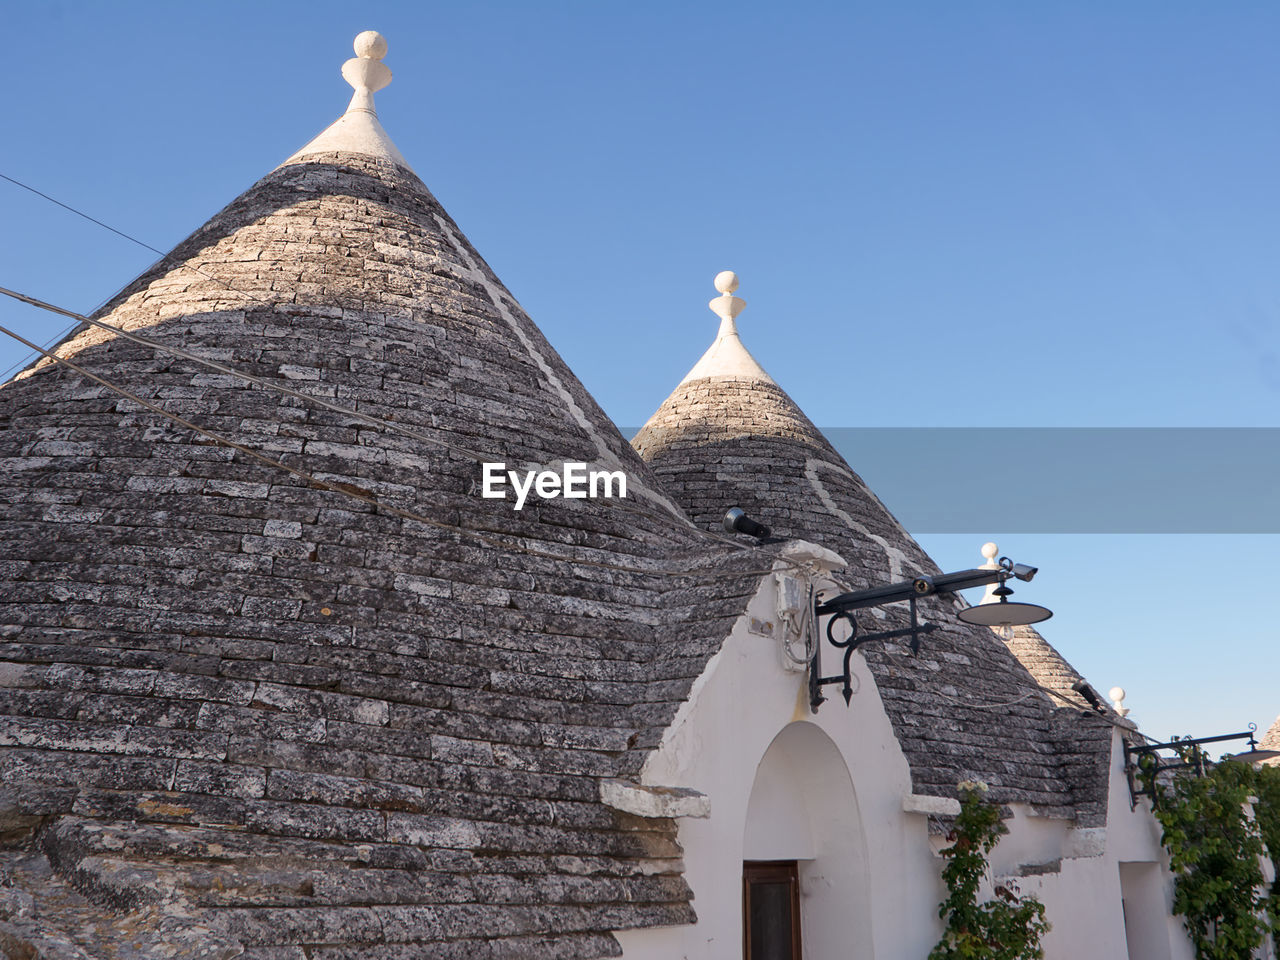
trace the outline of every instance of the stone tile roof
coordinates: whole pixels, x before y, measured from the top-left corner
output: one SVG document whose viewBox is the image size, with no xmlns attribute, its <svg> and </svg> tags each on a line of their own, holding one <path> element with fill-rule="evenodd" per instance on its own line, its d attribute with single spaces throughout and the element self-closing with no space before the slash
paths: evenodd
<svg viewBox="0 0 1280 960">
<path fill-rule="evenodd" d="M 909 764 L 916 793 L 953 796 L 958 780 L 976 778 L 989 782 L 997 799 L 1031 803 L 1045 813 L 1093 826 L 1104 820 L 1111 729 L 1099 718 L 1056 706 L 1040 685 L 1056 690 L 1074 673 L 1034 631 L 1021 631 L 1007 649 L 988 628 L 971 627 L 955 618 L 955 602 L 933 597 L 922 602 L 922 616 L 940 628 L 925 637 L 918 657 L 895 643 L 876 643 L 861 647 Z M 683 381 L 636 436 L 632 443 L 697 524 L 715 529 L 727 509 L 736 505 L 783 537 L 799 537 L 833 548 L 849 562 L 848 587 L 855 589 L 941 572 L 782 389 L 771 380 L 733 375 Z M 889 610 L 886 625 L 906 626 L 905 609 Z M 837 697 L 821 709 L 842 710 Z"/>
<path fill-rule="evenodd" d="M 1259 741 L 1259 750 L 1275 750 L 1280 751 L 1280 717 L 1279 715 L 1270 727 Z M 1280 766 L 1280 758 L 1273 758 L 1262 762 L 1269 765 Z"/>
<path fill-rule="evenodd" d="M 633 777 L 758 582 L 759 552 L 733 550 L 693 527 L 418 179 L 394 162 L 353 154 L 308 155 L 267 175 L 101 311 L 107 321 L 515 466 L 571 461 L 615 465 L 630 475 L 629 507 L 605 500 L 536 500 L 515 514 L 510 501 L 480 499 L 475 458 L 291 398 L 91 328 L 64 341 L 58 353 L 147 400 L 332 484 L 323 490 L 208 441 L 67 369 L 43 361 L 0 389 L 0 812 L 7 891 L 0 901 L 0 943 L 56 957 L 242 957 L 254 960 L 616 956 L 611 930 L 692 919 L 673 820 L 631 817 L 600 802 L 601 781 Z M 342 494 L 341 488 L 374 496 L 390 507 L 483 533 L 489 542 L 439 529 Z M 691 568 L 715 568 L 723 577 L 674 576 Z"/>
<path fill-rule="evenodd" d="M 1055 693 L 1060 699 L 1085 709 L 1090 705 L 1073 687 L 1085 680 L 1038 631 L 1029 626 L 1012 627 L 1013 636 L 1003 641 L 1007 647 L 1042 687 Z"/>
</svg>

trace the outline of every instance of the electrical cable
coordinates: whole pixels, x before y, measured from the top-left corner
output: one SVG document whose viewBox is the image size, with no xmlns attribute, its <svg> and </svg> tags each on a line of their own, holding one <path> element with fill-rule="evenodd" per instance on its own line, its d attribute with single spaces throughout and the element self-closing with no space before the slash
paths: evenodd
<svg viewBox="0 0 1280 960">
<path fill-rule="evenodd" d="M 183 348 L 164 343 L 103 321 L 68 310 L 1 286 L 0 293 L 18 301 L 98 327 L 143 346 L 187 360 L 209 369 L 279 393 L 361 421 L 370 426 L 394 431 L 412 438 L 461 455 L 468 459 L 483 462 L 485 455 L 429 435 L 410 427 L 384 420 L 314 395 L 303 392 L 274 381 L 238 370 L 220 362 L 201 357 Z"/>
<path fill-rule="evenodd" d="M 156 248 L 73 207 L 54 198 L 23 182 L 1 173 L 0 178 L 5 180 L 42 198 L 115 234 L 163 257 L 168 257 L 164 252 Z"/>
<path fill-rule="evenodd" d="M 359 420 L 380 430 L 390 430 L 453 452 L 477 462 L 485 462 L 487 456 L 402 425 L 367 414 L 244 372 L 171 345 L 163 343 L 79 313 L 73 312 L 5 288 L 0 288 L 4 294 L 27 304 L 101 328 L 157 351 L 170 354 L 242 380 Z M 208 273 L 90 215 L 6 174 L 0 173 L 1 178 L 129 241 L 158 255 L 161 259 L 175 264 L 181 269 L 187 269 L 238 294 L 273 310 L 275 305 Z M 608 505 L 614 509 L 652 519 L 664 519 L 634 503 L 624 500 L 607 500 Z M 737 550 L 748 550 L 752 547 L 715 531 L 702 530 L 702 534 Z M 47 351 L 35 348 L 46 356 L 54 356 Z M 67 330 L 52 342 L 60 342 Z M 505 462 L 489 458 L 493 462 Z"/>
<path fill-rule="evenodd" d="M 807 601 L 799 620 L 799 624 L 794 624 L 790 614 L 780 618 L 783 631 L 783 653 L 790 662 L 798 666 L 811 664 L 818 640 L 815 614 L 816 602 L 814 597 L 815 589 L 811 578 L 807 593 Z M 804 641 L 804 654 L 803 658 L 797 656 L 792 649 L 792 627 Z"/>
<path fill-rule="evenodd" d="M 12 364 L 2 372 L 0 372 L 0 383 L 7 382 L 11 375 L 30 364 L 31 360 L 30 356 L 25 356 Z M 50 348 L 62 342 L 79 325 L 74 323 L 65 327 L 53 337 L 45 342 L 45 347 Z"/>
<path fill-rule="evenodd" d="M 956 704 L 975 709 L 998 709 L 1012 706 L 1025 701 L 1037 695 L 1040 690 L 1032 690 L 1014 699 L 1001 702 L 974 702 L 951 696 L 940 691 L 932 691 L 933 694 Z"/>
<path fill-rule="evenodd" d="M 300 399 L 384 429 L 388 428 L 419 440 L 433 444 L 479 462 L 501 462 L 496 459 L 382 419 L 373 417 L 325 400 L 246 373 L 197 355 L 89 317 L 1 287 L 0 292 L 20 301 L 109 331 L 152 349 L 180 357 L 225 374 L 235 376 L 258 386 Z M 173 263 L 180 269 L 187 269 L 235 293 L 274 310 L 275 304 L 236 287 L 228 281 L 210 274 L 102 221 L 23 182 L 1 173 L 1 178 L 160 256 L 161 260 Z M 652 518 L 653 514 L 629 503 L 619 502 L 615 507 Z M 714 537 L 744 550 L 745 545 L 713 533 Z"/>
<path fill-rule="evenodd" d="M 497 549 L 570 564 L 637 574 L 716 579 L 767 575 L 775 569 L 761 570 L 727 571 L 708 568 L 693 568 L 685 571 L 658 567 L 650 568 L 574 558 L 491 537 L 470 529 L 436 520 L 419 513 L 390 504 L 349 484 L 327 482 L 306 471 L 291 466 L 215 432 L 202 427 L 82 367 L 74 362 L 36 344 L 1 325 L 0 334 L 7 335 L 58 364 L 66 367 L 129 400 L 211 441 L 239 452 L 269 467 L 286 472 L 318 489 L 339 493 L 368 504 L 382 511 L 441 530 L 468 537 Z M 778 562 L 789 563 L 780 558 Z"/>
<path fill-rule="evenodd" d="M 216 283 L 220 284 L 230 291 L 267 306 L 272 306 L 270 303 L 246 291 L 238 290 L 228 282 L 203 271 L 174 257 L 171 251 L 167 253 L 141 240 L 39 190 L 6 174 L 0 173 L 1 178 L 46 200 L 145 249 L 158 255 L 162 261 L 168 261 L 177 264 L 180 268 L 188 269 Z"/>
<path fill-rule="evenodd" d="M 1116 728 L 1152 743 L 1160 742 L 1154 738 L 1141 732 L 1130 722 L 1122 722 L 1114 720 L 1102 711 L 1090 710 L 1080 703 L 1072 700 L 1059 692 L 1047 687 L 1043 687 L 1046 693 L 1072 708 L 1078 710 L 1087 715 L 1096 717 Z"/>
</svg>

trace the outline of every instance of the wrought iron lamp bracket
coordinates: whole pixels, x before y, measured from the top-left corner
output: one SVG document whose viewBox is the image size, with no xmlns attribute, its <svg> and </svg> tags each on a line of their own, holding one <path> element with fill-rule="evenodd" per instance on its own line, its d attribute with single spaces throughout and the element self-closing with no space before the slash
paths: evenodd
<svg viewBox="0 0 1280 960">
<path fill-rule="evenodd" d="M 1165 771 L 1188 768 L 1195 769 L 1198 776 L 1204 776 L 1207 767 L 1214 765 L 1202 751 L 1196 750 L 1193 761 L 1173 760 L 1161 757 L 1158 750 L 1175 750 L 1185 747 L 1197 747 L 1202 744 L 1246 739 L 1251 753 L 1257 752 L 1258 745 L 1255 736 L 1257 724 L 1250 722 L 1246 731 L 1233 734 L 1172 740 L 1168 742 L 1133 745 L 1127 739 L 1123 740 L 1126 775 L 1131 798 L 1131 807 L 1136 808 L 1139 797 L 1146 796 L 1155 804 L 1158 798 L 1137 780 L 1142 758 L 1148 755 L 1154 759 L 1154 769 L 1150 772 L 1153 778 Z"/>
<path fill-rule="evenodd" d="M 810 710 L 816 714 L 819 707 L 827 698 L 821 693 L 821 687 L 839 682 L 846 705 L 850 704 L 853 695 L 851 658 L 853 653 L 862 643 L 910 637 L 912 654 L 919 653 L 919 635 L 936 629 L 936 624 L 919 624 L 916 599 L 913 595 L 908 600 L 910 615 L 910 626 L 902 628 L 874 633 L 860 634 L 856 618 L 851 609 L 835 609 L 826 626 L 827 640 L 835 647 L 843 651 L 843 669 L 841 673 L 825 677 L 821 677 L 821 644 L 815 645 L 809 669 Z M 849 624 L 850 634 L 843 639 L 837 639 L 833 631 L 838 620 Z"/>
<path fill-rule="evenodd" d="M 922 624 L 918 617 L 917 601 L 925 596 L 954 594 L 965 589 L 998 583 L 996 594 L 1001 602 L 1000 611 L 1009 611 L 1016 607 L 1035 612 L 1032 618 L 1012 622 L 1034 623 L 1051 615 L 1045 608 L 1027 604 L 1007 604 L 1007 596 L 1012 593 L 1005 582 L 1014 577 L 1028 582 L 1036 574 L 1036 568 L 1015 563 L 1003 556 L 998 564 L 951 573 L 919 576 L 914 579 L 842 594 L 830 599 L 815 601 L 814 618 L 830 615 L 826 628 L 828 642 L 843 653 L 843 673 L 823 677 L 821 667 L 821 641 L 815 642 L 809 662 L 810 710 L 815 713 L 825 699 L 821 687 L 838 682 L 847 705 L 853 696 L 851 661 L 853 651 L 863 643 L 909 637 L 913 654 L 919 651 L 920 635 L 936 629 L 936 624 Z M 853 611 L 902 602 L 909 603 L 910 625 L 902 628 L 860 635 Z M 843 639 L 837 639 L 833 630 L 837 620 L 849 623 L 850 633 Z M 963 611 L 959 616 L 977 609 L 989 609 L 981 607 Z M 981 625 L 992 625 L 993 621 L 985 620 Z"/>
</svg>

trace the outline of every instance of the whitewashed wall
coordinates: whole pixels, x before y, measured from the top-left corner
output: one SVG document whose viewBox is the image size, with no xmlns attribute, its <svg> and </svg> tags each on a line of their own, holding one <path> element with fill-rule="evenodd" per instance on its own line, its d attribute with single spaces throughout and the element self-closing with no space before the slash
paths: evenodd
<svg viewBox="0 0 1280 960">
<path fill-rule="evenodd" d="M 1160 840 L 1160 830 L 1145 800 L 1133 810 L 1123 768 L 1123 751 L 1118 733 L 1113 739 L 1106 832 L 1072 830 L 1061 821 L 1063 858 L 1059 872 L 1019 878 L 1021 892 L 1036 895 L 1045 905 L 1048 919 L 1055 925 L 1045 939 L 1046 958 L 1113 957 L 1134 960 L 1192 960 L 1195 953 L 1179 919 L 1171 914 L 1173 882 Z M 1043 862 L 1027 845 L 1033 820 L 1024 809 L 1017 809 L 1009 836 L 1003 838 L 993 853 L 992 867 L 997 874 L 1015 874 L 1020 864 Z M 1126 911 L 1129 930 L 1126 937 Z"/>
<path fill-rule="evenodd" d="M 691 787 L 710 797 L 709 819 L 680 818 L 679 833 L 699 921 L 693 925 L 618 933 L 627 960 L 717 960 L 742 956 L 742 860 L 791 858 L 800 861 L 802 929 L 806 960 L 843 958 L 924 959 L 942 931 L 936 908 L 943 894 L 939 839 L 929 840 L 926 814 L 904 811 L 904 798 L 910 794 L 910 773 L 864 661 L 853 655 L 857 690 L 849 709 L 835 691 L 816 716 L 808 711 L 805 674 L 782 669 L 777 640 L 750 632 L 750 618 L 775 621 L 774 580 L 767 578 L 645 768 L 646 784 Z M 1040 870 L 1018 880 L 1021 890 L 1041 897 L 1054 928 L 1045 942 L 1047 958 L 1129 957 L 1121 898 L 1122 881 L 1143 946 L 1131 960 L 1189 960 L 1193 953 L 1177 922 L 1167 914 L 1172 882 L 1162 865 L 1157 826 L 1143 807 L 1131 813 L 1117 740 L 1113 758 L 1110 815 L 1106 830 L 1079 831 L 1064 821 L 1036 817 L 1020 807 L 994 854 L 993 869 L 997 876 Z"/>
</svg>

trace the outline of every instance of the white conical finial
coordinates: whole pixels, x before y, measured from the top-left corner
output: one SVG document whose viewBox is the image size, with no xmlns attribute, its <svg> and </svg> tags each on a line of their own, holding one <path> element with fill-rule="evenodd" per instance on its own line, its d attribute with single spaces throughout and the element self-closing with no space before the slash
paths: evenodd
<svg viewBox="0 0 1280 960">
<path fill-rule="evenodd" d="M 996 558 L 999 553 L 998 545 L 994 542 L 985 542 L 981 548 L 981 553 L 986 561 L 977 568 L 984 570 L 1000 570 L 1000 565 Z M 993 583 L 987 585 L 979 605 L 982 605 L 999 602 L 1000 597 L 994 594 L 1000 583 Z M 1013 628 L 1009 626 L 998 626 L 992 628 L 1001 639 L 1008 640 L 1013 639 L 1014 633 Z"/>
<path fill-rule="evenodd" d="M 363 111 L 376 115 L 373 98 L 375 92 L 384 88 L 391 82 L 392 73 L 381 61 L 387 51 L 386 39 L 375 31 L 365 31 L 356 36 L 353 46 L 357 57 L 344 62 L 341 75 L 356 90 L 346 112 Z"/>
<path fill-rule="evenodd" d="M 981 553 L 986 561 L 977 568 L 984 570 L 997 570 L 1000 566 L 996 559 L 999 553 L 998 545 L 994 542 L 985 542 L 981 548 Z M 993 594 L 998 585 L 994 583 L 986 586 L 983 597 L 978 603 L 983 604 L 998 602 L 999 598 Z"/>
<path fill-rule="evenodd" d="M 411 168 L 379 123 L 374 105 L 373 94 L 387 86 L 392 80 L 392 73 L 381 61 L 387 51 L 387 42 L 377 31 L 365 31 L 356 36 L 353 46 L 357 56 L 343 63 L 342 76 L 355 90 L 345 114 L 285 162 L 289 163 L 313 156 L 336 153 L 354 153 L 389 161 L 407 169 Z"/>
<path fill-rule="evenodd" d="M 715 288 L 721 295 L 711 300 L 707 306 L 722 319 L 721 335 L 731 332 L 737 333 L 733 320 L 746 306 L 745 300 L 732 295 L 740 285 L 736 273 L 726 270 L 717 274 L 714 281 Z"/>
<path fill-rule="evenodd" d="M 1116 686 L 1109 690 L 1108 697 L 1111 699 L 1114 710 L 1122 717 L 1127 716 L 1130 712 L 1129 708 L 1123 706 L 1123 702 L 1126 696 L 1126 692 L 1122 687 Z"/>
<path fill-rule="evenodd" d="M 699 379 L 716 377 L 757 380 L 774 382 L 742 344 L 736 327 L 735 318 L 746 306 L 745 301 L 733 295 L 739 284 L 736 273 L 726 270 L 716 274 L 713 284 L 720 295 L 709 302 L 708 306 L 721 320 L 716 338 L 698 362 L 685 377 L 682 383 Z"/>
</svg>

